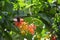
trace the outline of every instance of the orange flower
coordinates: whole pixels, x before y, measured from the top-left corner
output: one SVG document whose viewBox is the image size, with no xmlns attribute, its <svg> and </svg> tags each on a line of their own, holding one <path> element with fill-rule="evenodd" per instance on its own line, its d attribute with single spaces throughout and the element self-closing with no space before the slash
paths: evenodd
<svg viewBox="0 0 60 40">
<path fill-rule="evenodd" d="M 34 35 L 34 29 L 30 26 L 32 25 L 29 25 L 28 29 L 31 34 Z"/>
<path fill-rule="evenodd" d="M 36 27 L 34 24 L 31 24 L 31 26 L 35 31 Z"/>
<path fill-rule="evenodd" d="M 32 29 L 29 29 L 29 31 L 33 36 L 34 34 L 34 29 L 30 28 Z"/>
<path fill-rule="evenodd" d="M 20 21 L 17 21 L 16 19 L 15 24 L 20 30 L 22 35 L 23 34 L 27 34 L 25 33 L 28 32 L 33 35 L 34 35 L 34 31 L 36 28 L 37 27 L 33 24 L 28 25 L 28 23 L 23 21 L 25 20 L 21 18 L 20 17 Z"/>
<path fill-rule="evenodd" d="M 21 32 L 22 35 L 25 35 L 25 31 L 23 29 Z"/>
<path fill-rule="evenodd" d="M 18 27 L 20 27 L 21 23 L 19 22 L 15 22 L 15 25 Z"/>
</svg>

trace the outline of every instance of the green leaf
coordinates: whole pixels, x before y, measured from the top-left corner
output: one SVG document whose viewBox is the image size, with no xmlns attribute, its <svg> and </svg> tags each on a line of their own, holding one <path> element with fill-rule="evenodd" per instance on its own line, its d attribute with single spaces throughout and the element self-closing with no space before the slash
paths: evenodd
<svg viewBox="0 0 60 40">
<path fill-rule="evenodd" d="M 0 19 L 2 19 L 2 16 L 0 16 Z"/>
<path fill-rule="evenodd" d="M 25 8 L 29 8 L 34 5 L 36 4 L 29 4 L 28 6 L 27 4 Z"/>
<path fill-rule="evenodd" d="M 40 13 L 40 17 L 42 21 L 46 26 L 51 27 L 52 25 L 52 20 L 49 18 L 50 17 L 45 14 L 44 13 Z"/>
<path fill-rule="evenodd" d="M 58 0 L 58 2 L 56 3 L 60 4 L 60 0 Z"/>
<path fill-rule="evenodd" d="M 49 3 L 53 3 L 53 0 L 48 0 Z"/>
<path fill-rule="evenodd" d="M 5 31 L 4 33 L 5 39 L 6 40 L 12 40 L 12 38 L 10 34 Z"/>
<path fill-rule="evenodd" d="M 41 35 L 43 36 L 41 37 L 45 37 L 46 35 L 47 29 L 42 29 Z"/>
<path fill-rule="evenodd" d="M 5 11 L 12 12 L 13 10 L 13 4 L 6 2 L 5 1 L 4 10 Z"/>
<path fill-rule="evenodd" d="M 24 18 L 26 22 L 29 22 L 29 24 L 33 23 L 37 26 L 43 26 L 43 22 L 37 18 L 33 17 L 27 17 L 25 18 Z"/>
</svg>

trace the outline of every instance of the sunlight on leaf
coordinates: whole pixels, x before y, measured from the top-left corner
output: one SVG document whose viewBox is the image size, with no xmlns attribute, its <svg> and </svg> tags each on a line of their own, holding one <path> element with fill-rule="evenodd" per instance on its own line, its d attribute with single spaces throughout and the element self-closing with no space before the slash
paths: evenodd
<svg viewBox="0 0 60 40">
<path fill-rule="evenodd" d="M 2 16 L 0 16 L 0 19 L 2 19 Z"/>
<path fill-rule="evenodd" d="M 57 1 L 55 0 L 48 0 L 49 3 L 53 3 Z"/>
<path fill-rule="evenodd" d="M 10 31 L 10 35 L 12 35 L 13 31 Z"/>
</svg>

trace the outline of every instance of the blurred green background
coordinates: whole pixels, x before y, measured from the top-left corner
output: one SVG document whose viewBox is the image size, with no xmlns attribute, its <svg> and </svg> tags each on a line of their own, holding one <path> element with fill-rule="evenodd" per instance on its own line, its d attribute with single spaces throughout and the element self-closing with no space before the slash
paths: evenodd
<svg viewBox="0 0 60 40">
<path fill-rule="evenodd" d="M 0 40 L 24 40 L 25 37 L 27 40 L 41 40 L 39 39 L 47 37 L 48 38 L 47 36 L 52 35 L 56 35 L 57 36 L 57 40 L 60 40 L 60 0 L 0 0 Z M 22 17 L 23 17 L 24 20 L 30 24 L 30 23 L 34 23 L 35 24 L 37 28 L 36 27 L 35 34 L 33 36 L 29 34 L 25 35 L 21 35 L 20 32 L 20 30 L 14 25 L 13 18 L 15 17 L 19 17 L 17 16 Z M 33 38 L 35 39 L 32 39 Z"/>
</svg>

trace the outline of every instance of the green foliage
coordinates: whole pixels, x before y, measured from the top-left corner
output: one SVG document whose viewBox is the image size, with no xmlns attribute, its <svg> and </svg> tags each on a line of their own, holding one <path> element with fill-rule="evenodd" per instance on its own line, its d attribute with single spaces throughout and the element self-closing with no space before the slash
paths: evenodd
<svg viewBox="0 0 60 40">
<path fill-rule="evenodd" d="M 28 40 L 32 40 L 32 38 L 33 36 L 29 34 L 24 36 L 20 34 L 20 30 L 14 25 L 13 18 L 19 16 L 24 18 L 24 20 L 30 24 L 33 23 L 36 25 L 35 36 L 36 34 L 35 38 L 36 36 L 36 40 L 38 40 L 37 36 L 40 35 L 39 37 L 39 39 L 41 35 L 41 37 L 45 37 L 47 35 L 46 32 L 48 32 L 48 31 L 52 33 L 50 34 L 56 34 L 58 36 L 58 40 L 60 37 L 60 33 L 59 35 L 60 29 L 60 10 L 59 12 L 60 8 L 59 4 L 60 6 L 60 1 L 58 0 L 59 1 L 55 0 L 0 0 L 0 32 L 1 36 L 0 34 L 0 40 L 24 40 L 24 38 L 27 38 Z M 45 28 L 43 28 L 44 26 L 45 24 Z M 44 35 L 43 36 L 43 34 L 44 34 Z M 35 40 L 35 39 L 34 38 L 34 40 Z"/>
<path fill-rule="evenodd" d="M 58 4 L 60 4 L 60 1 L 58 0 Z"/>
</svg>

